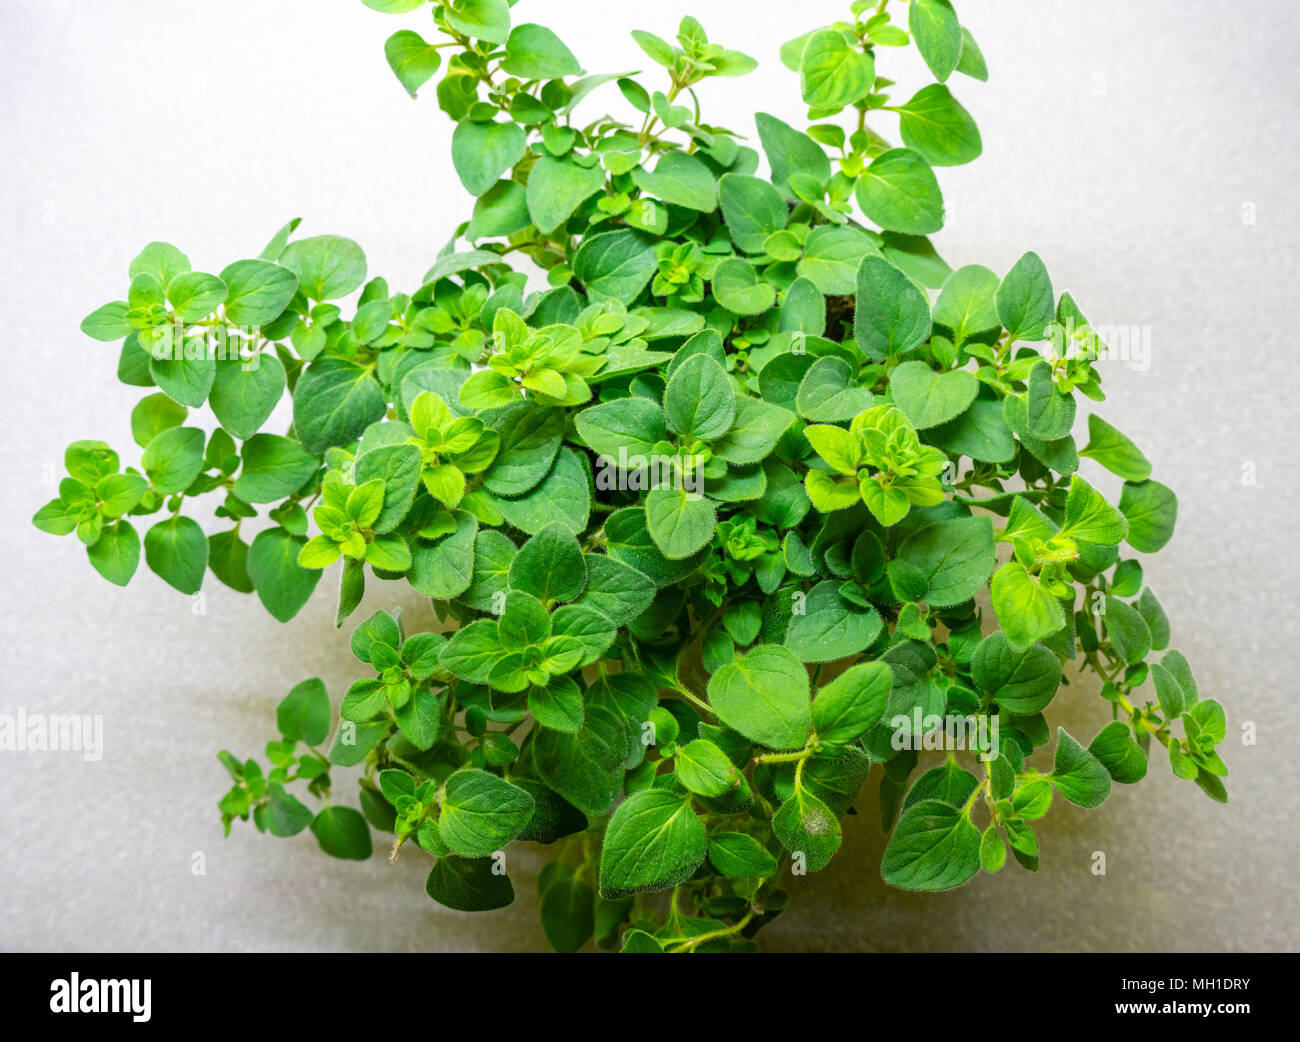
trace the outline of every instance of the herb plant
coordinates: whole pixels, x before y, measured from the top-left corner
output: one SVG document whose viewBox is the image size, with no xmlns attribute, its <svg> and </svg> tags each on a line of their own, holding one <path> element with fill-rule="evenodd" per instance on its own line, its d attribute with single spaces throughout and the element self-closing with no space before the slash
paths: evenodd
<svg viewBox="0 0 1300 1042">
<path fill-rule="evenodd" d="M 781 878 L 823 869 L 841 844 L 841 822 L 869 778 L 880 789 L 884 881 L 907 890 L 945 890 L 1014 860 L 1038 869 L 1034 824 L 1058 798 L 1088 808 L 1146 775 L 1151 754 L 1222 802 L 1224 709 L 1203 697 L 1134 552 L 1157 552 L 1173 534 L 1177 502 L 1127 436 L 1095 414 L 1076 442 L 1076 394 L 1101 402 L 1097 333 L 1032 252 L 1001 277 L 978 263 L 951 269 L 926 238 L 945 221 L 937 170 L 980 155 L 980 132 L 947 84 L 987 78 L 981 52 L 947 0 L 854 2 L 846 20 L 802 35 L 780 49 L 809 111 L 806 131 L 759 113 L 756 132 L 771 174 L 739 133 L 704 122 L 698 88 L 711 77 L 746 75 L 756 64 L 684 18 L 674 41 L 635 32 L 655 75 L 587 75 L 554 32 L 515 20 L 507 0 L 364 0 L 380 12 L 425 16 L 387 40 L 386 58 L 407 92 L 430 88 L 455 125 L 451 161 L 475 205 L 413 294 L 371 277 L 361 247 L 338 236 L 297 237 L 293 220 L 257 256 L 202 274 L 172 245 L 151 242 L 130 265 L 127 297 L 97 309 L 82 330 L 121 345 L 119 379 L 150 391 L 131 413 L 138 468 L 100 441 L 70 445 L 60 494 L 33 519 L 52 534 L 75 534 L 102 577 L 124 585 L 144 562 L 181 593 L 197 592 L 207 572 L 289 620 L 337 563 L 339 627 L 352 617 L 367 582 L 405 582 L 434 603 L 440 631 L 411 633 L 396 614 L 375 613 L 350 634 L 362 674 L 334 709 L 321 680 L 305 680 L 282 700 L 264 761 L 220 754 L 234 782 L 219 810 L 279 837 L 310 830 L 332 856 L 365 859 L 374 844 L 432 859 L 428 895 L 455 910 L 495 910 L 514 900 L 506 850 L 513 840 L 549 844 L 556 856 L 539 877 L 541 923 L 556 949 L 596 945 L 636 952 L 744 950 L 789 900 Z M 1068 662 L 1098 675 L 1111 720 L 1086 744 L 1047 722 Z M 879 73 L 892 47 L 916 46 L 936 81 L 908 94 Z M 185 511 L 215 492 L 218 531 L 211 536 Z M 359 811 L 336 797 L 346 768 L 360 768 Z M 285 434 L 261 430 L 287 391 L 294 413 Z M 1123 479 L 1117 506 L 1094 487 L 1093 466 Z M 954 719 L 991 739 L 954 749 Z M 946 748 L 942 763 L 918 774 L 921 750 Z M 218 424 L 207 432 L 190 413 L 208 405 Z"/>
</svg>

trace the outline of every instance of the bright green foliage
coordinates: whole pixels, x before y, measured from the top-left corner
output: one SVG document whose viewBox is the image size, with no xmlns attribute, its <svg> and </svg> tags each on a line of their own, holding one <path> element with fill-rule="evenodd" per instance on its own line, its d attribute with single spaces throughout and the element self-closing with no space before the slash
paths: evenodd
<svg viewBox="0 0 1300 1042">
<path fill-rule="evenodd" d="M 750 951 L 756 931 L 789 903 L 781 881 L 827 865 L 864 784 L 878 784 L 886 842 L 880 872 L 892 886 L 946 890 L 1009 860 L 1036 871 L 1040 853 L 1032 825 L 1062 801 L 1089 808 L 1146 775 L 1154 745 L 1173 771 L 1223 801 L 1225 710 L 1201 694 L 1138 560 L 1172 537 L 1178 503 L 1133 441 L 1095 414 L 1080 449 L 1076 394 L 1103 401 L 1091 328 L 1068 292 L 1057 295 L 1043 259 L 1029 251 L 1004 274 L 974 263 L 951 269 L 928 239 L 946 219 L 940 169 L 976 159 L 984 144 L 960 98 L 988 69 L 950 0 L 851 4 L 844 20 L 795 37 L 780 50 L 808 116 L 794 126 L 763 112 L 735 131 L 702 121 L 707 79 L 745 75 L 756 65 L 685 17 L 673 39 L 636 31 L 650 74 L 589 76 L 564 42 L 502 0 L 365 0 L 377 12 L 422 15 L 383 48 L 398 86 L 451 118 L 451 164 L 467 192 L 465 221 L 412 292 L 370 277 L 362 248 L 339 236 L 298 237 L 292 220 L 259 252 L 206 275 L 172 245 L 151 242 L 130 265 L 123 296 L 84 320 L 90 338 L 122 342 L 118 374 L 145 395 L 130 415 L 138 467 L 99 441 L 70 445 L 58 496 L 35 514 L 37 528 L 78 538 L 103 577 L 125 585 L 143 558 L 166 583 L 194 595 L 208 572 L 288 620 L 334 568 L 341 627 L 372 580 L 404 581 L 435 605 L 440 631 L 408 634 L 400 617 L 379 612 L 353 628 L 350 648 L 364 668 L 334 709 L 321 681 L 307 680 L 284 697 L 264 761 L 220 755 L 233 780 L 220 813 L 281 837 L 310 832 L 333 857 L 368 857 L 375 831 L 391 855 L 431 859 L 428 896 L 458 911 L 509 905 L 513 840 L 551 845 L 556 857 L 538 877 L 540 920 L 556 949 Z M 1096 737 L 1086 747 L 1045 718 L 1066 695 L 1064 665 L 1100 676 Z M 997 727 L 991 749 L 960 745 L 924 771 L 907 739 L 943 715 Z M 879 72 L 910 41 L 935 79 L 901 90 Z M 347 781 L 335 768 L 358 768 L 360 813 L 336 799 Z M 220 426 L 208 434 L 196 410 L 208 403 Z M 1124 482 L 1117 503 L 1108 499 L 1106 469 Z M 215 527 L 197 504 L 214 492 Z"/>
</svg>

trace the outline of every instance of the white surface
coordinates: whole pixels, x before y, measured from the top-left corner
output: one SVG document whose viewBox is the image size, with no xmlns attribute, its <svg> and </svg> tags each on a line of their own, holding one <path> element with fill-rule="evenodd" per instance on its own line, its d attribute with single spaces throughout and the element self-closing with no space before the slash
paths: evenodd
<svg viewBox="0 0 1300 1042">
<path fill-rule="evenodd" d="M 395 287 L 411 288 L 470 205 L 448 162 L 450 127 L 431 97 L 408 102 L 382 59 L 385 35 L 422 18 L 386 18 L 351 1 L 227 0 L 221 4 L 8 0 L 0 14 L 0 115 L 5 151 L 1 294 L 8 336 L 3 408 L 3 667 L 0 711 L 103 714 L 104 759 L 88 764 L 73 753 L 0 753 L 0 946 L 10 949 L 538 949 L 531 850 L 512 864 L 520 899 L 512 909 L 476 918 L 442 910 L 424 897 L 420 856 L 355 865 L 325 858 L 308 835 L 282 842 L 241 827 L 223 841 L 214 804 L 226 784 L 215 750 L 255 754 L 272 735 L 274 703 L 302 677 L 321 674 L 336 699 L 356 673 L 343 636 L 333 631 L 329 577 L 299 619 L 281 628 L 257 604 L 209 580 L 204 616 L 144 569 L 126 591 L 99 581 L 72 539 L 56 540 L 29 527 L 70 439 L 99 436 L 129 454 L 128 413 L 140 392 L 115 383 L 116 348 L 80 336 L 80 318 L 125 291 L 127 262 L 151 238 L 172 240 L 206 271 L 255 252 L 288 217 L 303 216 L 302 232 L 351 235 Z M 1177 538 L 1146 566 L 1202 687 L 1227 705 L 1233 734 L 1244 719 L 1258 725 L 1258 746 L 1227 745 L 1232 803 L 1223 809 L 1155 762 L 1149 778 L 1092 812 L 1056 806 L 1041 829 L 1043 870 L 1035 877 L 1012 867 L 954 893 L 928 897 L 887 892 L 877 877 L 882 840 L 868 795 L 831 870 L 793 882 L 794 910 L 761 936 L 769 949 L 1249 950 L 1297 948 L 1296 601 L 1294 364 L 1297 200 L 1297 13 L 1290 2 L 967 0 L 956 5 L 988 57 L 992 82 L 953 81 L 983 130 L 984 159 L 940 174 L 950 219 L 937 244 L 950 262 L 1006 267 L 1032 247 L 1096 323 L 1150 326 L 1154 359 L 1148 373 L 1110 367 L 1104 415 L 1139 442 L 1182 502 Z M 796 80 L 776 62 L 777 45 L 846 5 L 706 0 L 689 6 L 718 40 L 761 58 L 759 74 L 703 88 L 707 118 L 751 133 L 753 107 L 800 122 Z M 551 24 L 592 71 L 646 68 L 626 30 L 643 26 L 670 37 L 686 6 L 521 2 L 515 18 Z M 1063 722 L 1091 735 L 1108 713 L 1088 682 L 1073 692 Z M 393 588 L 372 593 L 363 610 L 392 605 Z M 1088 871 L 1094 850 L 1109 856 L 1104 879 Z M 206 855 L 207 875 L 191 874 L 194 852 Z M 1242 486 L 1244 463 L 1256 465 L 1257 485 Z"/>
</svg>

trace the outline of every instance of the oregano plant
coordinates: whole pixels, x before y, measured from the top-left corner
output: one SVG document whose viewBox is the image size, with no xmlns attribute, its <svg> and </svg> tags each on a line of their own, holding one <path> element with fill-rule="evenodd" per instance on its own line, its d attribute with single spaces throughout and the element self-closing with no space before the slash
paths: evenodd
<svg viewBox="0 0 1300 1042">
<path fill-rule="evenodd" d="M 138 466 L 99 440 L 71 444 L 59 496 L 34 516 L 38 528 L 77 539 L 102 577 L 125 586 L 141 563 L 186 595 L 214 579 L 257 596 L 276 620 L 292 619 L 331 568 L 359 677 L 344 693 L 309 678 L 284 696 L 263 758 L 219 754 L 233 781 L 220 815 L 284 838 L 309 830 L 328 855 L 428 858 L 428 896 L 455 910 L 493 910 L 511 904 L 510 843 L 542 843 L 554 856 L 538 878 L 542 925 L 553 947 L 655 952 L 753 950 L 758 929 L 784 910 L 800 876 L 826 867 L 865 784 L 880 790 L 883 880 L 905 890 L 942 891 L 1015 861 L 1037 871 L 1036 823 L 1059 801 L 1092 808 L 1159 762 L 1223 802 L 1225 710 L 1199 688 L 1137 556 L 1161 550 L 1173 533 L 1177 501 L 1130 438 L 1095 412 L 1080 433 L 1078 396 L 1101 402 L 1099 334 L 1031 251 L 1001 275 L 975 262 L 952 269 L 931 243 L 946 214 L 937 170 L 977 159 L 982 137 L 957 96 L 988 76 L 979 48 L 947 0 L 856 0 L 841 21 L 801 35 L 779 51 L 808 115 L 800 128 L 759 112 L 755 138 L 705 121 L 705 80 L 749 74 L 757 62 L 712 40 L 696 18 L 683 18 L 674 40 L 635 31 L 652 74 L 590 74 L 551 29 L 518 20 L 508 0 L 363 0 L 371 9 L 413 20 L 388 38 L 385 57 L 406 92 L 428 94 L 455 124 L 450 160 L 474 205 L 419 286 L 405 293 L 370 275 L 360 245 L 285 225 L 258 255 L 199 273 L 176 246 L 151 242 L 130 265 L 126 294 L 85 319 L 85 334 L 120 346 L 118 378 L 146 392 L 130 414 Z M 353 617 L 368 584 L 405 583 L 433 603 L 439 626 L 415 633 L 398 612 Z M 1100 679 L 1099 730 L 1077 738 L 1049 721 L 1063 699 L 1096 699 L 1065 667 Z M 893 49 L 916 46 L 935 82 L 905 91 L 885 76 Z M 1098 490 L 1105 470 L 1123 482 L 1115 503 Z M 287 394 L 292 424 L 263 430 Z"/>
</svg>

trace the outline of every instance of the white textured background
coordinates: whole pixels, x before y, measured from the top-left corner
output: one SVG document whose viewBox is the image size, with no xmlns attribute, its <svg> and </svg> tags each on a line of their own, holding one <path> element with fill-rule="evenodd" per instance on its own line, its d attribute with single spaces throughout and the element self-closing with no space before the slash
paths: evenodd
<svg viewBox="0 0 1300 1042">
<path fill-rule="evenodd" d="M 225 0 L 214 3 L 5 0 L 0 18 L 0 120 L 4 150 L 2 312 L 8 339 L 2 400 L 2 711 L 102 713 L 107 743 L 101 763 L 70 753 L 0 753 L 0 947 L 27 950 L 538 949 L 531 851 L 512 864 L 520 899 L 511 910 L 473 917 L 438 909 L 423 894 L 421 856 L 356 865 L 323 857 L 309 835 L 277 841 L 243 826 L 223 841 L 214 803 L 227 784 L 216 749 L 255 755 L 272 735 L 274 704 L 299 679 L 319 672 L 336 698 L 357 672 L 333 625 L 328 576 L 310 607 L 286 627 L 209 578 L 205 616 L 144 569 L 126 591 L 98 580 L 75 541 L 41 535 L 28 524 L 70 439 L 103 437 L 135 460 L 126 417 L 141 392 L 115 383 L 116 348 L 80 336 L 80 318 L 125 291 L 127 262 L 151 238 L 174 241 L 205 271 L 256 252 L 286 218 L 303 216 L 303 234 L 334 232 L 360 240 L 375 272 L 411 289 L 470 204 L 448 163 L 450 128 L 431 97 L 408 102 L 382 58 L 385 35 L 428 16 L 385 17 L 352 0 Z M 869 794 L 832 869 L 793 883 L 794 911 L 762 935 L 769 950 L 1237 950 L 1297 948 L 1297 774 L 1295 381 L 1300 17 L 1288 0 L 958 0 L 993 72 L 987 86 L 956 76 L 952 85 L 983 129 L 985 158 L 940 174 L 951 218 L 937 244 L 953 266 L 979 261 L 1001 271 L 1032 247 L 1096 323 L 1150 326 L 1154 362 L 1145 374 L 1111 365 L 1104 414 L 1142 446 L 1182 501 L 1177 538 L 1145 567 L 1206 694 L 1228 706 L 1231 805 L 1220 808 L 1155 761 L 1149 778 L 1089 813 L 1060 803 L 1040 828 L 1043 870 L 1035 877 L 1012 866 L 954 893 L 928 897 L 885 891 L 877 872 L 882 840 Z M 759 74 L 703 88 L 707 118 L 751 133 L 754 107 L 800 122 L 796 80 L 775 61 L 781 40 L 841 14 L 837 0 L 698 0 L 689 7 L 721 41 L 761 58 Z M 551 24 L 592 71 L 646 67 L 625 31 L 642 26 L 670 37 L 686 5 L 521 1 L 515 18 Z M 1092 685 L 1076 690 L 1062 721 L 1088 738 L 1108 716 Z M 882 71 L 902 70 L 902 97 L 921 84 L 915 67 L 887 54 Z M 1245 749 L 1234 737 L 1242 720 L 1258 725 L 1259 745 Z M 398 595 L 393 586 L 372 593 L 358 619 Z M 1088 872 L 1094 850 L 1108 854 L 1108 876 Z M 190 873 L 194 853 L 206 855 L 207 875 Z M 1254 463 L 1258 484 L 1242 485 L 1244 463 Z"/>
</svg>

